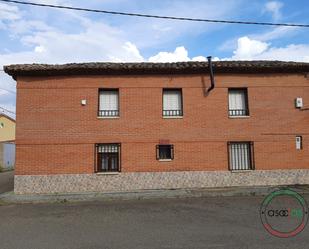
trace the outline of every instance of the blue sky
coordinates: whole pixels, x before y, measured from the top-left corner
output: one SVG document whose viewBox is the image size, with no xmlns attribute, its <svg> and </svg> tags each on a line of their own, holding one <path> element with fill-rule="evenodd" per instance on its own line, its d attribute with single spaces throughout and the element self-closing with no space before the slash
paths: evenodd
<svg viewBox="0 0 309 249">
<path fill-rule="evenodd" d="M 55 63 L 101 61 L 150 61 L 155 62 L 162 61 L 166 62 L 196 60 L 204 61 L 206 56 L 211 55 L 218 60 L 253 60 L 260 59 L 273 60 L 304 61 L 309 62 L 309 28 L 272 27 L 262 26 L 220 24 L 189 22 L 106 15 L 101 14 L 43 8 L 11 4 L 0 2 L 0 66 L 15 63 Z M 90 0 L 86 1 L 76 0 L 31 0 L 36 2 L 129 12 L 201 18 L 268 22 L 309 23 L 309 3 L 305 0 L 285 0 L 280 1 L 254 0 L 147 0 Z M 15 82 L 9 77 L 0 71 L 0 106 L 15 111 L 15 95 L 11 91 L 15 91 Z"/>
</svg>

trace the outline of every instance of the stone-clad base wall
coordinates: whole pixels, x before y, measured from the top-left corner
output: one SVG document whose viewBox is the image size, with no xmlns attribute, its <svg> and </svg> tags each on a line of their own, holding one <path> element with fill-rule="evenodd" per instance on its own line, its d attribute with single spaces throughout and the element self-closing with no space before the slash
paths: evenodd
<svg viewBox="0 0 309 249">
<path fill-rule="evenodd" d="M 194 171 L 172 172 L 134 173 L 106 174 L 73 174 L 51 175 L 15 175 L 15 193 L 19 194 L 62 193 L 87 192 L 120 192 L 140 190 L 159 189 L 194 188 L 221 187 L 238 186 L 257 186 L 278 185 L 301 184 L 309 184 L 309 170 L 258 170 L 254 171 L 233 173 L 228 171 Z"/>
</svg>

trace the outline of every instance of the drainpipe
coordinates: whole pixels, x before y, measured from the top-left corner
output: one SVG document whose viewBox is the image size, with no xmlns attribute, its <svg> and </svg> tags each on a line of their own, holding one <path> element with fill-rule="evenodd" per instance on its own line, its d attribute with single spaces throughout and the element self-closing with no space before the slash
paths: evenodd
<svg viewBox="0 0 309 249">
<path fill-rule="evenodd" d="M 213 58 L 210 56 L 207 57 L 208 61 L 208 64 L 210 77 L 211 85 L 207 90 L 207 94 L 208 93 L 212 90 L 214 89 L 215 85 L 213 70 L 212 61 L 211 59 Z"/>
</svg>

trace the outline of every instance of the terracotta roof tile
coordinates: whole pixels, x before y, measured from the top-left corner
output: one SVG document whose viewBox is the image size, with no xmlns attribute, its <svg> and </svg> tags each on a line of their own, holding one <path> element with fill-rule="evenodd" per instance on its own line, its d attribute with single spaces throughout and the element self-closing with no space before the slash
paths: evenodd
<svg viewBox="0 0 309 249">
<path fill-rule="evenodd" d="M 141 63 L 120 63 L 98 62 L 86 63 L 56 64 L 19 64 L 4 66 L 4 71 L 15 78 L 19 76 L 42 76 L 65 75 L 86 75 L 90 74 L 103 75 L 116 74 L 114 75 L 139 74 L 172 74 L 203 73 L 208 72 L 208 62 L 193 62 L 161 63 L 149 63 L 145 62 Z M 274 72 L 285 73 L 294 73 L 309 72 L 309 63 L 274 61 L 215 61 L 213 63 L 214 73 L 270 73 Z"/>
</svg>

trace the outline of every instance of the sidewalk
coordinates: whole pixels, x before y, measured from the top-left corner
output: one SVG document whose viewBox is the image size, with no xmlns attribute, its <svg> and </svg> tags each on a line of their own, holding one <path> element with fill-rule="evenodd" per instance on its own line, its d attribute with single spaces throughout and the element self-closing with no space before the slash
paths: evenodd
<svg viewBox="0 0 309 249">
<path fill-rule="evenodd" d="M 236 196 L 264 196 L 272 192 L 281 188 L 289 188 L 301 194 L 309 194 L 309 185 L 294 185 L 292 186 L 282 186 L 248 187 L 211 188 L 203 189 L 184 189 L 162 190 L 148 190 L 132 192 L 95 193 L 71 193 L 51 194 L 29 195 L 17 195 L 12 192 L 8 192 L 0 195 L 0 203 L 5 204 L 32 203 L 66 202 L 95 201 L 127 200 L 152 199 L 179 198 L 209 197 L 219 197 L 223 196 L 227 197 Z"/>
</svg>

